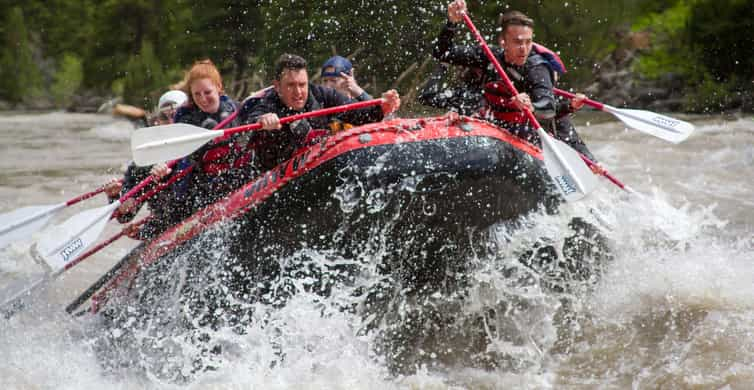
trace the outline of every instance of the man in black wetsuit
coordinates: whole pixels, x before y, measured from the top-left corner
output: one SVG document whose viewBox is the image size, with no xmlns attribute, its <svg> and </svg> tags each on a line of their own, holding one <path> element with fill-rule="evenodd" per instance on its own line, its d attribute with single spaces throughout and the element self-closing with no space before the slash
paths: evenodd
<svg viewBox="0 0 754 390">
<path fill-rule="evenodd" d="M 282 125 L 280 123 L 280 118 L 300 113 L 348 104 L 355 102 L 333 89 L 309 83 L 306 62 L 302 57 L 290 54 L 283 54 L 278 60 L 275 66 L 274 88 L 267 91 L 255 107 L 243 115 L 241 119 L 244 123 L 262 123 L 264 131 L 254 132 L 257 157 L 261 170 L 265 171 L 290 158 L 295 150 L 305 145 L 310 129 L 326 129 L 333 118 L 329 117 L 316 117 Z M 390 90 L 382 94 L 384 101 L 381 106 L 375 106 L 344 112 L 336 116 L 343 122 L 359 125 L 383 120 L 383 116 L 397 110 L 400 105 L 400 99 L 396 90 Z"/>
<path fill-rule="evenodd" d="M 500 78 L 481 47 L 454 45 L 452 41 L 455 34 L 462 26 L 462 13 L 466 12 L 466 5 L 464 0 L 456 0 L 448 5 L 448 21 L 438 38 L 433 54 L 436 59 L 444 63 L 483 70 L 477 85 L 482 85 L 481 115 L 528 141 L 539 143 L 538 137 L 522 110 L 527 109 L 532 111 L 545 128 L 554 129 L 557 136 L 591 159 L 593 157 L 579 137 L 566 115 L 580 108 L 578 103 L 571 105 L 557 101 L 553 92 L 555 73 L 548 59 L 533 49 L 533 21 L 521 12 L 511 11 L 504 13 L 500 19 L 499 47 L 491 47 L 493 52 L 519 93 L 513 97 L 501 81 L 495 82 Z M 463 111 L 468 112 L 468 107 L 464 107 Z M 474 102 L 466 99 L 466 104 Z"/>
</svg>

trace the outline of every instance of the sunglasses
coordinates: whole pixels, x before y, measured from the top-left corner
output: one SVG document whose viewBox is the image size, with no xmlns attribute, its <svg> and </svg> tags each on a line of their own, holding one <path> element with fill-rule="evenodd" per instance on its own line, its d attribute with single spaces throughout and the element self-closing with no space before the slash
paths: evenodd
<svg viewBox="0 0 754 390">
<path fill-rule="evenodd" d="M 175 106 L 171 105 L 159 111 L 158 118 L 160 121 L 166 121 L 171 120 L 173 119 L 175 115 L 177 110 Z"/>
</svg>

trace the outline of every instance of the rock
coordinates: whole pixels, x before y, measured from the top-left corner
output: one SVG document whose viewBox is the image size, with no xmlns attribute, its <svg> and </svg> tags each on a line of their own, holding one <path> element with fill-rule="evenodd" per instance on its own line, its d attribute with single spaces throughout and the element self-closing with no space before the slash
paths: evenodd
<svg viewBox="0 0 754 390">
<path fill-rule="evenodd" d="M 71 112 L 92 113 L 96 113 L 101 105 L 112 99 L 110 99 L 97 95 L 91 91 L 87 91 L 82 94 L 73 96 L 70 103 L 67 108 L 67 111 Z"/>
</svg>

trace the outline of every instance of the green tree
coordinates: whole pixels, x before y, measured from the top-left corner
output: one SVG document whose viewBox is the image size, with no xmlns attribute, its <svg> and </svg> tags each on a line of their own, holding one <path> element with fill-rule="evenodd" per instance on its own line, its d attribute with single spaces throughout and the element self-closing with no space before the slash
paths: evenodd
<svg viewBox="0 0 754 390">
<path fill-rule="evenodd" d="M 33 58 L 29 36 L 25 23 L 23 13 L 20 7 L 15 7 L 8 13 L 5 23 L 5 30 L 3 38 L 3 47 L 0 53 L 0 97 L 14 103 L 18 103 L 39 96 L 42 92 L 42 80 L 41 73 Z"/>
<path fill-rule="evenodd" d="M 52 95 L 55 101 L 58 106 L 64 106 L 78 90 L 82 83 L 83 77 L 83 68 L 81 59 L 73 54 L 67 53 L 63 55 L 54 77 L 54 81 L 50 89 Z"/>
<path fill-rule="evenodd" d="M 688 21 L 688 42 L 714 78 L 723 81 L 739 78 L 743 81 L 754 81 L 754 36 L 751 30 L 754 26 L 754 2 L 747 0 L 705 0 L 697 1 L 691 11 Z"/>
<path fill-rule="evenodd" d="M 165 77 L 165 73 L 159 60 L 155 55 L 153 45 L 145 39 L 138 54 L 132 56 L 128 61 L 125 67 L 125 76 L 123 82 L 123 97 L 125 102 L 131 104 L 147 108 L 151 108 L 156 102 L 157 97 L 162 93 L 162 91 L 169 82 Z"/>
</svg>

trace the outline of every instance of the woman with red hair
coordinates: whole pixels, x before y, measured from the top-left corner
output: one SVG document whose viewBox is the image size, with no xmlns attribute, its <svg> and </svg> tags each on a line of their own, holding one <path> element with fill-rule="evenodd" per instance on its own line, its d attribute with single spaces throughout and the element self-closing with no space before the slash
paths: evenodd
<svg viewBox="0 0 754 390">
<path fill-rule="evenodd" d="M 174 169 L 178 171 L 193 165 L 193 170 L 191 174 L 174 185 L 174 191 L 179 195 L 181 205 L 173 205 L 184 209 L 176 214 L 184 217 L 224 196 L 244 183 L 249 177 L 247 170 L 253 154 L 240 133 L 220 140 L 210 142 L 178 163 Z M 179 108 L 175 117 L 175 123 L 185 123 L 209 129 L 214 129 L 221 122 L 235 113 L 238 108 L 238 104 L 225 94 L 220 72 L 210 59 L 196 61 L 185 75 L 183 85 L 188 98 L 188 103 Z M 154 166 L 152 172 L 155 177 L 164 180 L 172 171 L 164 163 Z M 233 120 L 224 127 L 231 127 L 237 125 L 237 121 Z"/>
<path fill-rule="evenodd" d="M 183 84 L 189 100 L 189 104 L 181 108 L 176 115 L 175 123 L 186 123 L 211 129 L 238 109 L 237 104 L 225 94 L 220 73 L 210 59 L 196 61 L 191 68 L 186 72 Z"/>
</svg>

